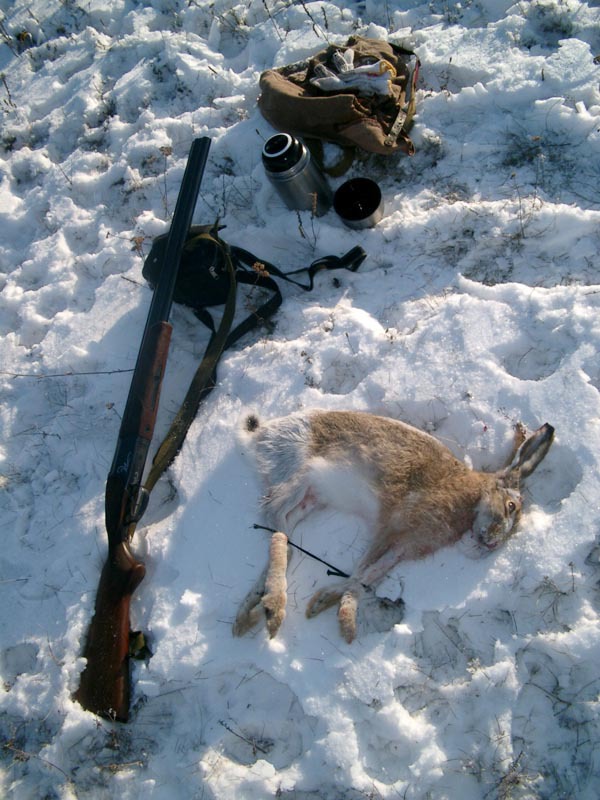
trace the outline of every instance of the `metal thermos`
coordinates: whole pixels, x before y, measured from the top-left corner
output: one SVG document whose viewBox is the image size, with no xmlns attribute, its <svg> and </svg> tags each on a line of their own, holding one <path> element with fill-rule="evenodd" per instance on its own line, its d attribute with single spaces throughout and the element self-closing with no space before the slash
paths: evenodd
<svg viewBox="0 0 600 800">
<path fill-rule="evenodd" d="M 263 147 L 262 159 L 266 174 L 286 204 L 289 209 L 310 210 L 319 216 L 327 212 L 332 205 L 333 195 L 325 178 L 311 159 L 310 153 L 302 142 L 286 133 L 280 133 L 269 138 Z"/>
</svg>

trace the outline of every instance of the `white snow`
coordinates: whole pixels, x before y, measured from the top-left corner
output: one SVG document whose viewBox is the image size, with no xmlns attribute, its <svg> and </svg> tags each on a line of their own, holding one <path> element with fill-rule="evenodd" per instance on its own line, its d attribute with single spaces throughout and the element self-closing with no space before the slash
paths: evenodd
<svg viewBox="0 0 600 800">
<path fill-rule="evenodd" d="M 73 798 L 357 800 L 361 798 L 597 798 L 600 792 L 600 359 L 600 64 L 600 10 L 592 0 L 476 0 L 292 2 L 288 0 L 0 0 L 0 421 L 0 501 L 3 548 L 0 557 L 1 795 L 19 798 Z M 521 530 L 498 553 L 476 560 L 461 545 L 395 568 L 378 593 L 406 601 L 406 619 L 381 631 L 363 630 L 351 646 L 341 640 L 334 611 L 305 620 L 305 601 L 327 579 L 324 566 L 296 553 L 289 569 L 288 614 L 277 638 L 269 641 L 263 628 L 236 640 L 230 631 L 238 606 L 265 563 L 269 536 L 251 526 L 261 521 L 259 481 L 235 434 L 247 407 L 270 417 L 312 407 L 364 409 L 403 419 L 436 435 L 476 468 L 497 468 L 508 455 L 514 423 L 555 425 L 556 439 L 545 462 L 528 481 Z M 155 236 L 168 230 L 191 142 L 197 136 L 210 136 L 212 145 L 194 220 L 225 223 L 223 237 L 288 270 L 362 244 L 369 256 L 358 272 L 321 273 L 311 294 L 287 285 L 274 329 L 258 328 L 224 356 L 217 387 L 201 408 L 181 453 L 155 490 L 132 547 L 148 571 L 132 602 L 132 625 L 147 632 L 153 657 L 133 665 L 133 713 L 127 725 L 100 720 L 71 700 L 84 664 L 81 654 L 105 552 L 104 486 L 151 296 L 140 271 Z M 259 150 L 272 131 L 256 109 L 260 71 L 305 57 L 356 32 L 397 42 L 416 51 L 422 62 L 412 158 L 359 157 L 346 177 L 368 175 L 382 185 L 386 216 L 375 229 L 351 232 L 332 212 L 316 220 L 287 210 L 264 177 Z M 188 309 L 176 305 L 171 315 L 174 329 L 155 440 L 164 434 L 207 343 L 207 332 Z M 297 531 L 298 542 L 346 571 L 359 556 L 369 534 L 361 518 L 324 511 L 307 519 Z"/>
</svg>

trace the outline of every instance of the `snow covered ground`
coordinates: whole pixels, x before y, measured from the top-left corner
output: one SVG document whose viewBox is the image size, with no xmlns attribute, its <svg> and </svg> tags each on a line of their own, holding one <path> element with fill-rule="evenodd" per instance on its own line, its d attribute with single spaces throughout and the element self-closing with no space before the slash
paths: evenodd
<svg viewBox="0 0 600 800">
<path fill-rule="evenodd" d="M 600 424 L 600 64 L 600 9 L 592 0 L 476 0 L 292 2 L 288 0 L 0 0 L 0 169 L 1 669 L 2 795 L 17 798 L 85 798 L 358 800 L 362 798 L 595 798 L 600 794 Z M 238 606 L 264 564 L 269 539 L 251 526 L 260 520 L 260 485 L 235 436 L 240 417 L 248 406 L 274 417 L 300 408 L 365 409 L 404 419 L 435 434 L 475 467 L 496 468 L 507 457 L 514 423 L 555 425 L 557 440 L 528 484 L 521 530 L 502 550 L 484 560 L 468 558 L 460 545 L 395 569 L 379 593 L 406 601 L 406 619 L 388 631 L 364 631 L 351 646 L 341 640 L 333 611 L 305 620 L 305 601 L 326 578 L 324 567 L 297 554 L 291 566 L 288 617 L 272 642 L 262 629 L 236 640 L 230 630 Z M 135 664 L 132 720 L 125 726 L 98 719 L 70 699 L 84 665 L 81 654 L 105 552 L 104 487 L 151 294 L 140 273 L 153 238 L 168 229 L 191 141 L 201 135 L 213 140 L 194 221 L 223 220 L 225 238 L 288 270 L 361 243 L 369 257 L 357 273 L 320 274 L 312 295 L 288 286 L 275 327 L 248 334 L 221 362 L 218 387 L 202 408 L 179 457 L 156 489 L 133 544 L 148 572 L 132 603 L 132 625 L 148 632 L 153 657 Z M 357 32 L 414 48 L 422 62 L 413 158 L 361 157 L 348 174 L 373 176 L 382 186 L 386 216 L 374 230 L 350 232 L 332 212 L 318 219 L 288 211 L 265 180 L 260 160 L 261 142 L 273 132 L 256 110 L 260 71 L 297 60 Z M 178 305 L 156 439 L 165 431 L 207 342 L 207 333 L 189 310 Z M 303 523 L 297 539 L 343 569 L 352 567 L 367 536 L 360 520 L 324 511 Z"/>
</svg>

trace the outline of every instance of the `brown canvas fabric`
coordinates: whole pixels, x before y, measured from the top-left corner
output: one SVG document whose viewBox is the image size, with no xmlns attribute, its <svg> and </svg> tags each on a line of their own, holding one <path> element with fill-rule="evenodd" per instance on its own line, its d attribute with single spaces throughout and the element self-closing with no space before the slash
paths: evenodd
<svg viewBox="0 0 600 800">
<path fill-rule="evenodd" d="M 331 45 L 306 61 L 263 72 L 260 78 L 261 93 L 258 103 L 261 113 L 274 128 L 297 136 L 315 138 L 346 146 L 355 145 L 367 151 L 387 155 L 403 152 L 413 155 L 414 148 L 407 132 L 413 117 L 415 100 L 414 85 L 418 70 L 418 62 L 411 52 L 385 41 L 354 36 L 347 41 L 345 47 Z M 322 91 L 310 83 L 317 64 L 330 65 L 332 53 L 352 48 L 355 54 L 354 63 L 369 63 L 384 60 L 393 68 L 390 96 L 366 96 L 352 89 L 330 92 Z M 400 130 L 391 142 L 385 141 L 400 111 L 402 113 Z M 410 66 L 411 56 L 416 63 L 414 70 Z"/>
</svg>

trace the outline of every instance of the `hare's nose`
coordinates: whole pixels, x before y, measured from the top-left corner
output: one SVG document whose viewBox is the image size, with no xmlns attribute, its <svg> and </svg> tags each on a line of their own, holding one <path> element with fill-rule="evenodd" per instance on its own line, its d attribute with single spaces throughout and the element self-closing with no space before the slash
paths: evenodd
<svg viewBox="0 0 600 800">
<path fill-rule="evenodd" d="M 489 550 L 495 550 L 500 544 L 500 539 L 493 539 L 489 537 L 489 532 L 485 532 L 478 535 L 478 543 L 482 546 Z"/>
</svg>

